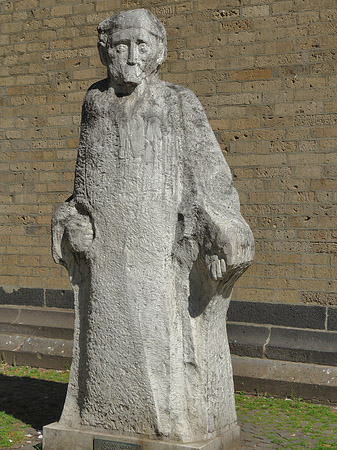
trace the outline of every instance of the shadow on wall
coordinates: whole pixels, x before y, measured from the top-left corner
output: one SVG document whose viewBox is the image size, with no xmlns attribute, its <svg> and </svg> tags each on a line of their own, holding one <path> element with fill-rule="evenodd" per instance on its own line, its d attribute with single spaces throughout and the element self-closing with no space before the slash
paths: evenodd
<svg viewBox="0 0 337 450">
<path fill-rule="evenodd" d="M 11 377 L 0 374 L 0 410 L 12 415 L 17 419 L 29 424 L 34 428 L 41 431 L 43 426 L 59 420 L 65 399 L 67 387 L 67 384 L 21 377 Z"/>
</svg>

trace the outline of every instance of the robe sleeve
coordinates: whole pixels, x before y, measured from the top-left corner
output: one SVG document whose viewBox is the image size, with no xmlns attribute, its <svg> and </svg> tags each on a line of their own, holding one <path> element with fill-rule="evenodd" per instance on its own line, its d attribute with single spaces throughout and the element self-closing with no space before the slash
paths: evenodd
<svg viewBox="0 0 337 450">
<path fill-rule="evenodd" d="M 74 192 L 73 196 L 77 204 L 87 203 L 86 194 L 86 189 L 85 185 L 86 181 L 86 159 L 87 147 L 89 144 L 89 129 L 88 112 L 89 108 L 88 103 L 88 93 L 82 107 L 81 123 L 80 138 L 79 146 L 76 163 L 75 174 L 74 188 Z"/>
<path fill-rule="evenodd" d="M 67 241 L 66 234 L 66 228 L 71 219 L 82 217 L 80 213 L 84 212 L 88 214 L 89 206 L 86 197 L 85 179 L 86 173 L 86 153 L 88 142 L 88 123 L 87 119 L 88 107 L 87 94 L 82 107 L 81 132 L 75 172 L 74 192 L 55 212 L 52 219 L 52 253 L 54 261 L 63 265 L 68 268 L 73 265 L 73 257 L 71 249 Z"/>
<path fill-rule="evenodd" d="M 197 215 L 196 227 L 201 255 L 215 255 L 225 259 L 227 267 L 233 271 L 242 273 L 251 263 L 254 253 L 254 240 L 250 228 L 241 215 L 238 193 L 233 186 L 231 173 L 227 164 L 201 104 L 192 92 L 184 89 L 181 94 L 182 121 L 185 140 L 184 146 L 185 162 L 191 181 Z"/>
</svg>

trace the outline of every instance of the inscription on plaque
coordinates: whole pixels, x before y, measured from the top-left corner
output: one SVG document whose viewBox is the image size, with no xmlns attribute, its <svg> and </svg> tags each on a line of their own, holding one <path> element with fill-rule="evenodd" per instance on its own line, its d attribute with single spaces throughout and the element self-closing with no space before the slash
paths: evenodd
<svg viewBox="0 0 337 450">
<path fill-rule="evenodd" d="M 142 446 L 139 444 L 130 443 L 117 441 L 113 441 L 100 439 L 94 439 L 94 445 L 93 450 L 142 450 Z"/>
</svg>

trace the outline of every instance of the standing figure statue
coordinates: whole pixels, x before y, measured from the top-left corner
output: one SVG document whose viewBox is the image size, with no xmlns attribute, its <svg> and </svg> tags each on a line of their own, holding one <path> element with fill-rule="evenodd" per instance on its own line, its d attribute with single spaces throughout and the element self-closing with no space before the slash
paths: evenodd
<svg viewBox="0 0 337 450">
<path fill-rule="evenodd" d="M 67 396 L 59 426 L 71 429 L 108 433 L 113 436 L 142 440 L 172 441 L 176 444 L 218 439 L 214 450 L 227 448 L 223 442 L 232 440 L 232 448 L 238 432 L 235 409 L 231 363 L 226 332 L 226 315 L 234 283 L 251 263 L 254 251 L 254 241 L 249 227 L 240 214 L 238 195 L 232 184 L 231 174 L 200 103 L 192 92 L 185 88 L 159 80 L 157 73 L 166 56 L 167 48 L 165 28 L 148 10 L 139 9 L 118 13 L 103 21 L 98 27 L 100 57 L 108 72 L 107 78 L 92 85 L 87 92 L 83 105 L 80 142 L 76 168 L 74 193 L 56 212 L 53 218 L 53 254 L 55 261 L 67 267 L 75 297 L 75 325 L 73 359 Z"/>
</svg>

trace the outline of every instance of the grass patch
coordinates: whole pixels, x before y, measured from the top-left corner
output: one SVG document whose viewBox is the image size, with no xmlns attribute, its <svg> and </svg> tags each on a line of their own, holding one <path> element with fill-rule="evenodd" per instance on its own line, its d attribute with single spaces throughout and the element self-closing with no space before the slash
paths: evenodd
<svg viewBox="0 0 337 450">
<path fill-rule="evenodd" d="M 3 411 L 0 411 L 0 447 L 10 448 L 14 444 L 23 441 L 24 437 L 24 429 L 28 426 L 19 421 L 12 416 L 7 414 Z"/>
<path fill-rule="evenodd" d="M 0 365 L 0 374 L 13 377 L 28 377 L 30 378 L 63 383 L 67 383 L 69 380 L 69 370 L 56 370 L 50 369 L 34 368 L 26 366 L 12 366 L 8 364 L 4 363 Z"/>
<path fill-rule="evenodd" d="M 271 443 L 278 445 L 278 448 L 283 448 L 288 450 L 307 449 L 312 449 L 319 450 L 326 449 L 337 450 L 337 409 L 327 406 L 319 405 L 303 401 L 300 399 L 279 399 L 260 395 L 256 396 L 249 396 L 242 393 L 237 393 L 236 398 L 237 412 L 238 418 L 245 422 L 257 426 L 261 434 L 269 439 Z"/>
<path fill-rule="evenodd" d="M 10 377 L 25 377 L 37 379 L 62 383 L 67 383 L 69 379 L 69 370 L 57 370 L 32 368 L 27 366 L 13 366 L 6 363 L 0 363 L 0 374 Z M 5 412 L 0 410 L 0 448 L 9 448 L 17 443 L 23 442 L 25 438 L 25 429 L 31 426 L 30 425 L 19 420 L 13 416 Z M 1 405 L 3 409 L 5 409 L 5 405 Z"/>
</svg>

